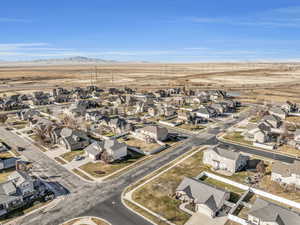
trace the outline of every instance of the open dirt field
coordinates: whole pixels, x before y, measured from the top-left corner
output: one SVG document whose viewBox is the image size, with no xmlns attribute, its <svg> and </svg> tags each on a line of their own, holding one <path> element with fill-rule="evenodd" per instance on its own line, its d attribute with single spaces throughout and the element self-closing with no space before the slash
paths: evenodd
<svg viewBox="0 0 300 225">
<path fill-rule="evenodd" d="M 0 91 L 3 92 L 11 91 L 42 90 L 50 89 L 56 86 L 70 87 L 79 86 L 86 86 L 91 84 L 95 84 L 101 87 L 117 86 L 122 87 L 126 86 L 144 89 L 171 87 L 181 87 L 185 86 L 190 87 L 233 89 L 250 90 L 247 94 L 248 97 L 252 95 L 262 94 L 264 96 L 277 95 L 276 89 L 284 99 L 288 96 L 293 98 L 300 93 L 296 90 L 300 83 L 300 64 L 284 63 L 203 63 L 169 64 L 135 63 L 129 64 L 113 63 L 111 64 L 85 65 L 59 65 L 43 66 L 39 65 L 33 66 L 5 66 L 0 64 Z M 287 90 L 286 94 L 282 93 L 282 89 Z M 272 93 L 265 92 L 272 89 Z M 255 94 L 252 90 L 258 90 Z M 291 89 L 294 93 L 290 93 Z"/>
</svg>

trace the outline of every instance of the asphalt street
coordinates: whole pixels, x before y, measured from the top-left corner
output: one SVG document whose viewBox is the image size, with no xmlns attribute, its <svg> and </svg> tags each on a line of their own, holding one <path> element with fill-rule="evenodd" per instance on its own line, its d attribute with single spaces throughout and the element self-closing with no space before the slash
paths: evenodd
<svg viewBox="0 0 300 225">
<path fill-rule="evenodd" d="M 150 223 L 128 209 L 121 203 L 121 192 L 129 185 L 170 162 L 194 147 L 195 146 L 219 144 L 216 138 L 217 134 L 247 117 L 251 112 L 246 113 L 242 113 L 238 119 L 232 119 L 220 124 L 214 128 L 209 129 L 205 132 L 198 135 L 191 136 L 179 146 L 165 151 L 164 153 L 146 161 L 137 167 L 131 169 L 119 176 L 100 183 L 90 183 L 83 181 L 73 174 L 49 158 L 44 154 L 34 145 L 15 134 L 0 127 L 0 138 L 4 140 L 11 146 L 24 146 L 27 150 L 22 153 L 25 157 L 34 162 L 38 163 L 38 168 L 43 171 L 42 173 L 50 177 L 50 181 L 61 185 L 69 191 L 69 194 L 65 195 L 63 200 L 59 202 L 56 206 L 48 210 L 41 210 L 26 216 L 16 224 L 29 225 L 56 225 L 73 218 L 80 216 L 95 216 L 103 218 L 115 225 L 149 225 Z M 258 155 L 269 158 L 290 162 L 295 159 L 289 157 L 230 144 L 230 147 L 237 148 L 241 151 Z"/>
</svg>

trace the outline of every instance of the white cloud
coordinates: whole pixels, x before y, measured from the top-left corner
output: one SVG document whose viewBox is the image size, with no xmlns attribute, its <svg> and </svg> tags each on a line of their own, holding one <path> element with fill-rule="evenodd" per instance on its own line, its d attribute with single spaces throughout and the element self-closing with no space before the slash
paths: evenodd
<svg viewBox="0 0 300 225">
<path fill-rule="evenodd" d="M 206 23 L 221 24 L 225 24 L 239 26 L 253 26 L 276 27 L 283 27 L 292 28 L 290 27 L 296 28 L 300 27 L 300 7 L 292 7 L 273 9 L 260 12 L 250 15 L 242 17 L 187 17 L 184 19 L 196 23 Z"/>
<path fill-rule="evenodd" d="M 15 50 L 27 48 L 33 47 L 37 47 L 48 46 L 48 43 L 7 43 L 1 44 L 0 42 L 0 51 L 3 50 Z"/>
</svg>

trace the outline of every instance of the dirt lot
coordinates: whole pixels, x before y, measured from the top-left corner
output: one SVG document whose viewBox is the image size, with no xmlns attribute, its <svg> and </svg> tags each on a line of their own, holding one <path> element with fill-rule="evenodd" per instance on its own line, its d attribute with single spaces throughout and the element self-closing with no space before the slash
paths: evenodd
<svg viewBox="0 0 300 225">
<path fill-rule="evenodd" d="M 263 95 L 270 95 L 265 88 L 284 88 L 291 91 L 290 87 L 300 86 L 300 65 L 296 64 L 262 63 L 213 63 L 167 64 L 139 63 L 116 63 L 114 64 L 84 65 L 75 65 L 43 66 L 39 65 L 33 66 L 26 66 L 22 65 L 16 66 L 5 66 L 0 64 L 0 87 L 3 92 L 8 90 L 12 91 L 22 90 L 26 92 L 31 89 L 37 90 L 41 88 L 46 89 L 51 89 L 57 85 L 64 86 L 83 86 L 90 85 L 91 81 L 99 86 L 123 86 L 155 88 L 170 86 L 182 86 L 212 88 L 240 88 L 250 90 L 253 92 L 253 88 L 260 89 L 264 91 Z M 295 87 L 292 92 L 298 93 Z M 97 66 L 97 71 L 94 67 Z M 250 94 L 247 94 L 248 99 Z M 279 93 L 272 93 L 275 95 Z"/>
</svg>

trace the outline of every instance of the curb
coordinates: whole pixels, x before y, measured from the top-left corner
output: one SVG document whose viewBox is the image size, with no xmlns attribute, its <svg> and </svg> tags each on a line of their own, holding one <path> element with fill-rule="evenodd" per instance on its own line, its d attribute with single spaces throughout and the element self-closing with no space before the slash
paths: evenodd
<svg viewBox="0 0 300 225">
<path fill-rule="evenodd" d="M 126 205 L 127 204 L 123 201 L 126 200 L 130 202 L 145 211 L 144 209 L 140 207 L 132 200 L 130 200 L 126 198 L 126 194 L 134 192 L 137 189 L 154 179 L 158 176 L 177 165 L 176 163 L 170 167 L 167 167 L 166 169 L 151 177 L 141 184 L 140 184 L 136 187 L 127 193 L 125 193 L 129 187 L 139 182 L 141 180 L 146 178 L 144 177 L 131 184 L 124 189 L 121 195 L 121 201 L 124 206 L 131 211 L 140 216 L 152 224 L 157 225 L 159 225 L 152 221 L 148 218 Z M 192 153 L 193 149 L 191 149 L 189 154 L 178 161 L 178 163 L 181 163 L 181 160 L 185 160 L 185 158 L 188 158 L 200 151 L 201 151 L 207 146 L 203 146 L 194 152 L 193 151 Z M 155 170 L 146 176 L 150 176 L 152 175 L 158 171 L 163 167 L 171 164 L 175 161 L 178 160 L 178 157 L 176 158 L 165 165 Z M 152 214 L 149 212 L 148 213 L 160 219 L 160 218 L 155 215 L 153 215 L 157 213 L 155 213 L 150 210 L 148 210 L 152 212 L 154 214 Z M 174 224 L 172 223 L 170 222 L 170 224 Z M 167 219 L 164 220 L 168 221 Z"/>
</svg>

